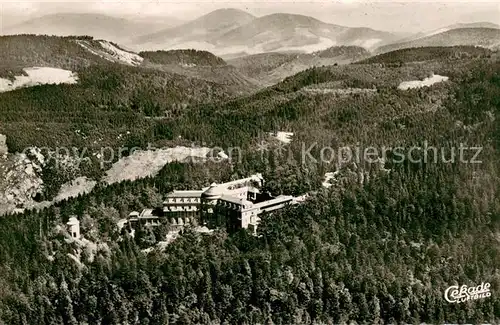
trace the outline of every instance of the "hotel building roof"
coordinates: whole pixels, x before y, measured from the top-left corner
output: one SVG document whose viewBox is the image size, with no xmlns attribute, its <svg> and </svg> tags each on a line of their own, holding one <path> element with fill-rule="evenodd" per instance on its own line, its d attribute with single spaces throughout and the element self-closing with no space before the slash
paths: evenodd
<svg viewBox="0 0 500 325">
<path fill-rule="evenodd" d="M 221 200 L 227 202 L 244 206 L 248 208 L 249 207 L 253 206 L 253 204 L 251 201 L 233 196 L 229 195 L 222 195 L 220 199 Z"/>
<path fill-rule="evenodd" d="M 204 191 L 202 190 L 174 190 L 174 191 L 168 194 L 167 193 L 167 198 L 175 198 L 194 197 L 201 197 Z"/>
<path fill-rule="evenodd" d="M 265 201 L 254 204 L 255 207 L 263 208 L 271 205 L 283 203 L 289 201 L 293 201 L 294 197 L 293 196 L 289 196 L 281 195 L 277 197 L 266 201 Z"/>
</svg>

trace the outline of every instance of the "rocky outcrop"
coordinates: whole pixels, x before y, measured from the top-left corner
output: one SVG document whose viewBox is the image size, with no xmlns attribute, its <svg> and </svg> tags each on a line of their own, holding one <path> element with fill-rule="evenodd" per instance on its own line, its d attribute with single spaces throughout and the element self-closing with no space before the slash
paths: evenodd
<svg viewBox="0 0 500 325">
<path fill-rule="evenodd" d="M 19 207 L 25 207 L 36 204 L 35 198 L 43 189 L 43 182 L 39 175 L 40 167 L 32 161 L 24 154 L 7 155 L 3 154 L 0 159 L 0 215 L 10 212 Z"/>
</svg>

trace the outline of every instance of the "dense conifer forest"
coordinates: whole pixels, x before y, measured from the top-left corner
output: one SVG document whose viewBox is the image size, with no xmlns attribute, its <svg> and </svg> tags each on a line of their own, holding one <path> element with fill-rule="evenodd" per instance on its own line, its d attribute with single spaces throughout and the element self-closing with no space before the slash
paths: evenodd
<svg viewBox="0 0 500 325">
<path fill-rule="evenodd" d="M 107 144 L 118 147 L 131 142 L 138 144 L 182 138 L 212 146 L 239 146 L 244 150 L 240 161 L 168 164 L 154 177 L 107 186 L 99 185 L 91 192 L 44 209 L 0 218 L 0 324 L 296 324 L 495 323 L 500 321 L 500 64 L 497 59 L 481 55 L 450 59 L 447 50 L 441 59 L 425 60 L 433 55 L 402 55 L 422 62 L 405 62 L 388 68 L 377 63 L 311 68 L 254 94 L 229 100 L 218 87 L 163 78 L 163 73 L 129 67 L 87 66 L 78 86 L 41 86 L 0 94 L 0 132 L 8 135 L 10 151 L 29 145 L 56 147 L 57 141 L 78 147 L 89 146 L 95 134 L 104 135 Z M 131 211 L 161 206 L 163 195 L 173 189 L 192 189 L 249 175 L 261 171 L 266 179 L 266 189 L 273 194 L 312 194 L 307 202 L 264 216 L 255 237 L 243 231 L 230 235 L 222 228 L 209 235 L 189 230 L 165 247 L 156 246 L 171 228 L 167 221 L 157 228 L 138 228 L 133 235 L 116 224 Z M 479 165 L 461 162 L 413 162 L 353 163 L 337 166 L 324 162 L 302 162 L 302 144 L 317 144 L 309 153 L 318 158 L 322 146 L 356 146 L 397 147 L 422 146 L 424 142 L 449 150 L 463 144 L 483 147 Z M 442 296 L 449 285 L 491 283 L 492 297 L 459 304 L 448 303 Z M 264 155 L 256 149 L 269 131 L 290 130 L 296 134 L 283 153 L 275 149 Z M 449 76 L 451 81 L 405 92 L 396 88 L 400 81 L 422 79 L 431 73 Z M 302 89 L 327 83 L 335 89 L 363 88 L 375 91 L 349 95 L 326 93 L 312 95 Z M 61 229 L 71 215 L 80 219 L 83 237 L 90 242 L 74 241 Z M 340 171 L 331 189 L 320 186 L 324 173 Z M 215 93 L 216 102 L 196 101 L 204 90 Z M 90 140 L 70 136 L 76 128 L 89 131 Z M 126 130 L 133 131 L 129 139 L 116 141 L 116 134 Z M 178 107 L 178 99 L 194 98 Z"/>
<path fill-rule="evenodd" d="M 200 65 L 203 66 L 225 66 L 226 62 L 222 59 L 209 52 L 205 51 L 189 50 L 172 50 L 168 51 L 147 51 L 141 52 L 138 54 L 152 63 L 163 64 L 193 65 L 196 66 Z"/>
</svg>

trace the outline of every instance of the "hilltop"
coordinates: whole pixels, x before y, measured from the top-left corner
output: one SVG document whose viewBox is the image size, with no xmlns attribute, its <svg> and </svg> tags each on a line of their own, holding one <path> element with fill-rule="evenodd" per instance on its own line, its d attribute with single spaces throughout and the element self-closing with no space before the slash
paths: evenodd
<svg viewBox="0 0 500 325">
<path fill-rule="evenodd" d="M 172 64 L 184 66 L 225 66 L 227 63 L 221 58 L 216 56 L 210 52 L 206 51 L 191 50 L 187 49 L 187 50 L 154 51 L 148 51 L 140 52 L 139 55 L 148 61 L 152 63 L 161 64 Z"/>
<path fill-rule="evenodd" d="M 160 49 L 170 48 L 174 45 L 182 45 L 183 48 L 193 48 L 188 44 L 201 44 L 210 42 L 226 32 L 232 29 L 245 24 L 256 18 L 252 15 L 244 11 L 230 8 L 216 10 L 194 20 L 173 28 L 169 28 L 135 38 L 133 42 L 136 46 L 145 49 Z"/>
<path fill-rule="evenodd" d="M 469 58 L 484 58 L 492 55 L 492 51 L 491 50 L 484 48 L 472 46 L 452 46 L 450 47 L 427 47 L 407 48 L 393 51 L 377 55 L 371 57 L 357 62 L 358 63 L 368 64 L 373 63 L 400 63 L 415 62 L 431 60 L 461 60 Z"/>
<path fill-rule="evenodd" d="M 360 46 L 335 46 L 316 52 L 312 54 L 321 58 L 341 58 L 345 60 L 348 59 L 353 60 L 357 60 L 363 57 L 367 57 L 371 53 L 364 48 Z"/>
<path fill-rule="evenodd" d="M 46 66 L 63 69 L 74 70 L 94 64 L 106 64 L 106 60 L 92 53 L 78 45 L 77 41 L 91 41 L 92 37 L 62 37 L 46 36 L 24 35 L 17 35 L 15 36 L 0 36 L 0 77 L 11 77 L 15 75 L 22 74 L 22 69 L 26 67 L 39 66 Z"/>
<path fill-rule="evenodd" d="M 366 28 L 351 28 L 343 26 L 325 23 L 317 19 L 308 16 L 292 14 L 283 14 L 279 13 L 260 17 L 223 35 L 216 40 L 216 44 L 228 47 L 242 47 L 249 53 L 258 52 L 281 51 L 288 51 L 293 50 L 311 52 L 322 50 L 337 45 L 355 45 L 364 47 L 369 49 L 377 45 L 384 44 L 394 38 L 392 34 L 373 30 Z"/>
</svg>

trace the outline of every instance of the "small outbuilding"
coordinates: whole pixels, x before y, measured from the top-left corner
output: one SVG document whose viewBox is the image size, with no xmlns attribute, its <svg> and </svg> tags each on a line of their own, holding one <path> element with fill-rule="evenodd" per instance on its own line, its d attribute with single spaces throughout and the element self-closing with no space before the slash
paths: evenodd
<svg viewBox="0 0 500 325">
<path fill-rule="evenodd" d="M 67 223 L 67 228 L 69 233 L 73 239 L 80 239 L 80 224 L 79 220 L 75 217 L 71 217 Z"/>
</svg>

